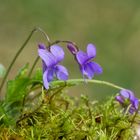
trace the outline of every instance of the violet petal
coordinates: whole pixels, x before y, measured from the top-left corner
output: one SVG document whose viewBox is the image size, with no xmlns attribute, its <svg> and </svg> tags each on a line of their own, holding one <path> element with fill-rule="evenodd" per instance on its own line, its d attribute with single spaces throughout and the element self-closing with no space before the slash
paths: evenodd
<svg viewBox="0 0 140 140">
<path fill-rule="evenodd" d="M 80 50 L 80 52 L 79 50 L 76 54 L 76 58 L 79 64 L 82 65 L 88 60 L 88 57 L 86 53 Z"/>
<path fill-rule="evenodd" d="M 46 71 L 47 67 L 44 61 L 42 59 L 42 65 L 43 73 Z"/>
<path fill-rule="evenodd" d="M 98 63 L 94 62 L 90 62 L 90 66 L 91 66 L 95 74 L 101 74 L 103 72 L 102 68 Z"/>
<path fill-rule="evenodd" d="M 129 110 L 129 111 L 132 115 L 136 110 L 132 105 Z"/>
<path fill-rule="evenodd" d="M 121 93 L 119 94 L 125 98 L 129 98 L 130 97 L 130 93 L 125 89 L 123 89 L 119 92 Z"/>
<path fill-rule="evenodd" d="M 85 75 L 90 79 L 92 79 L 94 75 L 94 71 L 92 66 L 91 63 L 93 62 L 90 62 L 84 65 L 84 70 L 86 74 Z"/>
<path fill-rule="evenodd" d="M 48 89 L 49 89 L 49 84 L 47 76 L 48 75 L 48 71 L 46 70 L 43 74 L 43 83 L 45 88 Z"/>
<path fill-rule="evenodd" d="M 55 57 L 49 52 L 45 49 L 46 50 L 42 49 L 38 49 L 38 53 L 42 60 L 43 60 L 47 67 L 49 67 L 55 64 L 56 62 Z"/>
<path fill-rule="evenodd" d="M 53 54 L 56 59 L 56 61 L 57 63 L 63 60 L 64 58 L 64 53 L 63 49 L 59 46 L 58 45 L 54 45 L 50 47 L 50 50 L 52 54 Z"/>
<path fill-rule="evenodd" d="M 137 108 L 138 110 L 139 105 L 139 101 L 136 97 L 133 103 L 133 104 L 136 110 Z"/>
<path fill-rule="evenodd" d="M 120 103 L 123 104 L 124 103 L 124 99 L 120 96 L 119 95 L 114 98 Z"/>
<path fill-rule="evenodd" d="M 56 68 L 56 75 L 59 80 L 67 80 L 68 78 L 68 73 L 67 69 L 63 66 L 61 65 L 57 65 Z"/>
<path fill-rule="evenodd" d="M 53 80 L 55 70 L 51 68 L 52 69 L 47 69 L 48 73 L 47 74 L 47 81 L 50 82 Z"/>
<path fill-rule="evenodd" d="M 95 58 L 96 56 L 96 47 L 92 44 L 88 44 L 87 47 L 87 53 L 89 58 Z"/>
<path fill-rule="evenodd" d="M 45 51 L 46 47 L 45 44 L 41 43 L 38 45 L 39 49 L 44 49 Z"/>
</svg>

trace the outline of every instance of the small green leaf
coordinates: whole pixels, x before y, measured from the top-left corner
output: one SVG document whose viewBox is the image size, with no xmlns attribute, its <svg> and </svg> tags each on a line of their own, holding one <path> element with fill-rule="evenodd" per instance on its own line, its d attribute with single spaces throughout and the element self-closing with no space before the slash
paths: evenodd
<svg viewBox="0 0 140 140">
<path fill-rule="evenodd" d="M 0 65 L 0 78 L 4 76 L 6 71 L 5 67 L 1 64 Z"/>
<path fill-rule="evenodd" d="M 37 69 L 35 73 L 30 82 L 33 86 L 37 85 L 38 84 L 42 84 L 42 77 L 43 77 L 42 73 L 42 69 Z"/>
<path fill-rule="evenodd" d="M 23 100 L 25 96 L 28 92 L 28 88 L 30 84 L 30 80 L 27 75 L 28 68 L 28 64 L 27 64 L 19 70 L 18 75 L 15 77 L 16 78 L 7 82 L 7 90 L 5 100 L 5 104 L 4 109 L 7 115 L 8 121 L 8 123 L 13 124 L 17 123 L 16 122 L 16 121 L 20 115 L 20 111 L 22 108 Z"/>
<path fill-rule="evenodd" d="M 18 74 L 14 80 L 12 80 L 8 81 L 7 86 L 6 101 L 10 102 L 13 101 L 11 102 L 16 101 L 21 101 L 24 97 L 27 92 L 27 88 L 29 84 L 30 79 L 27 77 L 28 64 L 27 64 L 22 68 L 21 68 Z"/>
<path fill-rule="evenodd" d="M 16 77 L 16 79 L 23 77 L 25 77 L 27 74 L 28 69 L 29 65 L 28 63 L 26 64 L 21 68 L 20 68 Z"/>
<path fill-rule="evenodd" d="M 9 101 L 7 102 L 12 101 L 18 101 L 23 99 L 27 91 L 27 87 L 29 83 L 29 79 L 27 78 L 20 78 L 18 79 L 12 80 L 8 82 L 7 87 L 6 101 Z"/>
<path fill-rule="evenodd" d="M 32 77 L 33 80 L 42 81 L 42 69 L 37 69 L 35 73 L 33 79 Z"/>
</svg>

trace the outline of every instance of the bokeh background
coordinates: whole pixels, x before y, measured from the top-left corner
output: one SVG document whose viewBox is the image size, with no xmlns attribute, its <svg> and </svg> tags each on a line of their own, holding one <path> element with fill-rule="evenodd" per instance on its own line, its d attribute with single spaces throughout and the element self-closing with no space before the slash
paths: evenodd
<svg viewBox="0 0 140 140">
<path fill-rule="evenodd" d="M 45 30 L 50 37 L 52 41 L 59 40 L 57 39 L 66 40 L 71 40 L 77 43 L 80 48 L 85 50 L 88 43 L 94 43 L 97 48 L 97 56 L 95 60 L 97 62 L 103 67 L 103 74 L 99 76 L 95 76 L 95 79 L 99 79 L 109 81 L 130 89 L 134 91 L 140 98 L 140 31 L 140 0 L 115 0 L 117 1 L 109 0 L 62 0 L 0 0 L 0 62 L 7 68 L 15 54 L 22 44 L 26 39 L 32 29 L 36 26 L 38 26 Z M 40 33 L 35 33 L 26 48 L 20 56 L 11 72 L 11 73 L 8 79 L 12 79 L 16 73 L 19 68 L 28 62 L 32 63 L 35 58 L 37 54 L 37 43 L 42 42 L 47 43 Z M 105 99 L 107 96 L 112 95 L 118 91 L 108 87 L 91 84 L 93 85 L 89 85 L 85 84 L 80 86 L 72 88 L 69 91 L 72 95 L 87 94 L 91 97 L 97 99 Z M 70 74 L 70 78 L 74 78 L 81 77 L 78 68 L 72 57 L 65 48 L 66 54 L 66 58 L 63 64 L 68 67 Z"/>
</svg>

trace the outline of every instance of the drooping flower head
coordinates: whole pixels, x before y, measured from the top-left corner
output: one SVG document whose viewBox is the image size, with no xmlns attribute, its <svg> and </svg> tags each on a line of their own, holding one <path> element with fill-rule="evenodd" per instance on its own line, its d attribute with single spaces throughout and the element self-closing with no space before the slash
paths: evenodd
<svg viewBox="0 0 140 140">
<path fill-rule="evenodd" d="M 59 80 L 67 80 L 68 78 L 68 73 L 67 69 L 63 66 L 58 64 L 60 62 L 64 59 L 64 52 L 62 48 L 60 46 L 56 45 L 51 46 L 49 50 L 47 49 L 46 48 L 44 44 L 39 44 L 38 53 L 42 60 L 43 64 L 43 80 L 44 86 L 47 90 L 49 88 L 49 84 L 53 79 L 55 75 Z"/>
<path fill-rule="evenodd" d="M 83 76 L 87 76 L 90 79 L 92 79 L 95 73 L 96 74 L 101 74 L 102 72 L 102 67 L 97 63 L 92 61 L 92 58 L 93 60 L 96 56 L 96 47 L 92 44 L 88 44 L 87 47 L 87 52 L 84 52 L 80 50 L 77 51 L 74 46 L 74 44 L 72 48 L 72 44 L 70 45 L 68 45 L 68 49 L 70 50 L 73 55 L 74 53 L 77 62 L 78 62 L 80 69 L 81 72 Z"/>
<path fill-rule="evenodd" d="M 122 106 L 127 107 L 130 105 L 129 112 L 132 114 L 138 110 L 139 102 L 138 98 L 135 97 L 133 92 L 129 90 L 125 89 L 123 89 L 120 91 L 120 95 L 116 96 L 116 99 Z"/>
</svg>

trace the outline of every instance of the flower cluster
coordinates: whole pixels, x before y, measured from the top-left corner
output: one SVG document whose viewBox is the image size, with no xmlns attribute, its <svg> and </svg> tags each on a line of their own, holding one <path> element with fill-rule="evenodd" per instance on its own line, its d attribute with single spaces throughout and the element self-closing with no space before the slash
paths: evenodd
<svg viewBox="0 0 140 140">
<path fill-rule="evenodd" d="M 120 92 L 120 93 L 117 97 L 116 95 L 116 100 L 123 106 L 127 108 L 130 104 L 129 112 L 132 114 L 138 110 L 139 102 L 138 98 L 135 97 L 133 92 L 131 91 L 126 89 L 122 89 Z"/>
<path fill-rule="evenodd" d="M 68 79 L 68 73 L 67 69 L 63 66 L 58 64 L 64 59 L 64 57 L 65 53 L 61 47 L 57 45 L 53 45 L 51 46 L 47 49 L 45 45 L 43 44 L 39 44 L 38 53 L 41 59 L 42 59 L 43 67 L 43 79 L 44 87 L 47 89 L 49 89 L 49 83 L 53 80 L 54 76 L 58 79 L 60 80 L 64 80 L 64 81 Z M 88 44 L 87 47 L 87 52 L 82 52 L 84 51 L 79 50 L 72 44 L 68 44 L 67 47 L 74 56 L 79 66 L 81 72 L 83 76 L 87 76 L 87 78 L 92 79 L 95 73 L 96 74 L 101 74 L 102 72 L 102 67 L 98 64 L 96 62 L 92 62 L 92 58 L 93 60 L 96 56 L 96 47 L 92 44 Z"/>
<path fill-rule="evenodd" d="M 49 90 L 49 86 L 50 82 L 54 79 L 54 77 L 58 79 L 59 80 L 64 80 L 64 81 L 68 80 L 68 70 L 63 66 L 59 64 L 64 58 L 65 54 L 63 48 L 58 45 L 53 45 L 47 48 L 44 44 L 39 44 L 38 51 L 38 53 L 41 59 L 42 59 L 43 69 L 43 83 L 45 88 Z M 93 61 L 92 61 L 96 56 L 96 49 L 95 45 L 91 44 L 89 44 L 88 43 L 86 52 L 85 52 L 81 50 L 76 46 L 72 43 L 68 43 L 67 46 L 68 49 L 74 57 L 79 66 L 80 72 L 82 73 L 84 80 L 86 76 L 88 79 L 92 79 L 93 78 L 95 74 L 101 74 L 103 71 L 101 66 L 97 63 Z M 116 100 L 126 109 L 129 105 L 129 112 L 132 114 L 138 110 L 139 102 L 138 98 L 135 97 L 133 92 L 129 90 L 125 89 L 120 90 L 120 94 L 116 96 Z"/>
</svg>

